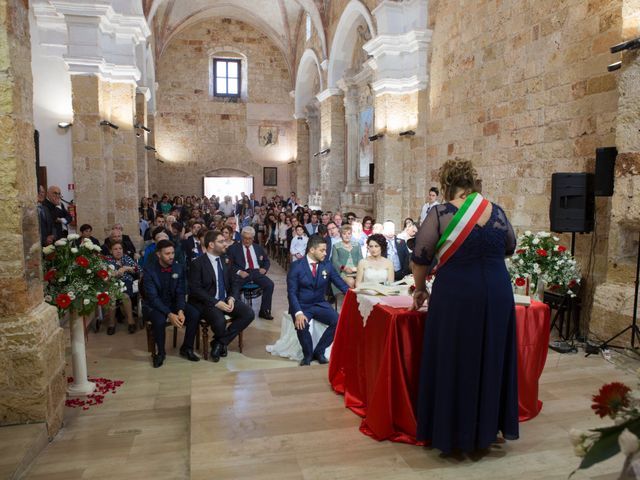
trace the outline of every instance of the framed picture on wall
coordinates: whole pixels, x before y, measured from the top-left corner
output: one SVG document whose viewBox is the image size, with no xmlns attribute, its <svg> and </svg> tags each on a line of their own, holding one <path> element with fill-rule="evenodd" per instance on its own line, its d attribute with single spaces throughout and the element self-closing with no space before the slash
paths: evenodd
<svg viewBox="0 0 640 480">
<path fill-rule="evenodd" d="M 277 186 L 277 167 L 263 167 L 263 186 Z"/>
</svg>

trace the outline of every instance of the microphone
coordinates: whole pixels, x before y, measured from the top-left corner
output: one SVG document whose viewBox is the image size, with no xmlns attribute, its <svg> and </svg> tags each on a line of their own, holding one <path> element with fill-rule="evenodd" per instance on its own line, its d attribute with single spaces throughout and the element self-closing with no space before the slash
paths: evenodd
<svg viewBox="0 0 640 480">
<path fill-rule="evenodd" d="M 61 201 L 68 205 L 73 205 L 73 199 L 72 201 L 68 201 L 63 198 L 61 194 L 60 199 Z"/>
</svg>

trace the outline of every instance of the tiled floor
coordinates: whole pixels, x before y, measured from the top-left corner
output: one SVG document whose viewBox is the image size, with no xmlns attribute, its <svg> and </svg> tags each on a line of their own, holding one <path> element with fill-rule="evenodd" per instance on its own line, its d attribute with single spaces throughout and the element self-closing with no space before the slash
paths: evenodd
<svg viewBox="0 0 640 480">
<path fill-rule="evenodd" d="M 54 480 L 117 478 L 156 479 L 369 479 L 565 479 L 578 463 L 568 442 L 567 430 L 604 425 L 590 411 L 590 397 L 602 383 L 616 379 L 636 385 L 636 376 L 595 356 L 561 355 L 551 352 L 541 382 L 541 398 L 545 403 L 542 413 L 532 421 L 521 424 L 521 440 L 495 446 L 488 455 L 476 458 L 441 457 L 437 452 L 413 446 L 375 441 L 358 432 L 359 418 L 343 407 L 343 398 L 334 394 L 328 385 L 325 365 L 299 368 L 295 362 L 273 357 L 263 348 L 279 336 L 280 317 L 286 306 L 286 291 L 283 271 L 274 265 L 271 275 L 276 283 L 274 306 L 275 322 L 256 319 L 246 332 L 244 353 L 240 355 L 234 342 L 228 357 L 217 364 L 203 361 L 193 364 L 182 359 L 169 347 L 167 363 L 160 369 L 151 368 L 143 331 L 129 336 L 122 325 L 112 338 L 103 332 L 89 336 L 88 357 L 90 374 L 126 381 L 116 395 L 108 395 L 104 404 L 86 411 L 67 409 L 64 429 L 32 465 L 25 478 Z M 614 458 L 572 478 L 615 479 L 623 459 Z"/>
</svg>

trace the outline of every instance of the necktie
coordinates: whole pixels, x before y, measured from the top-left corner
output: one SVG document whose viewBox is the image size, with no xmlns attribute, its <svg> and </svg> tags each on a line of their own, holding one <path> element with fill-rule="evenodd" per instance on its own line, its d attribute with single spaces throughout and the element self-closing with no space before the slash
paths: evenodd
<svg viewBox="0 0 640 480">
<path fill-rule="evenodd" d="M 220 257 L 217 257 L 217 283 L 218 299 L 224 301 L 226 298 L 226 290 L 224 284 L 224 277 L 222 265 Z"/>
<path fill-rule="evenodd" d="M 255 268 L 251 254 L 249 247 L 245 247 L 246 249 L 247 262 L 248 262 L 249 269 L 253 269 Z"/>
<path fill-rule="evenodd" d="M 172 271 L 172 267 L 169 267 L 165 268 L 161 267 L 161 269 L 160 269 L 162 273 L 171 273 Z"/>
<path fill-rule="evenodd" d="M 312 270 L 312 275 L 315 279 L 316 276 L 317 270 L 317 263 L 315 262 L 311 262 Z"/>
</svg>

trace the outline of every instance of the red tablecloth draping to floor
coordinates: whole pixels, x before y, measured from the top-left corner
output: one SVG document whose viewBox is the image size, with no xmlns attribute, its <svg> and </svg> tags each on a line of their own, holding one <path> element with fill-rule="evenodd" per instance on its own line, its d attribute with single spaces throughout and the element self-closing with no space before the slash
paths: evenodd
<svg viewBox="0 0 640 480">
<path fill-rule="evenodd" d="M 388 440 L 416 444 L 416 402 L 426 313 L 393 308 L 379 304 L 374 307 L 365 326 L 359 312 L 355 292 L 349 291 L 344 300 L 332 349 L 329 368 L 329 379 L 333 389 L 345 397 L 345 405 L 363 418 L 360 429 L 364 433 L 378 440 Z M 549 339 L 550 311 L 548 305 L 533 301 L 530 307 L 517 306 L 518 380 L 520 421 L 528 420 L 536 416 L 542 408 L 542 402 L 538 400 L 538 381 L 545 364 Z"/>
</svg>

